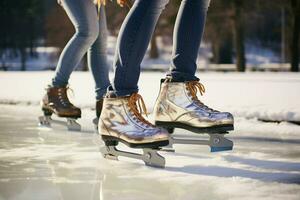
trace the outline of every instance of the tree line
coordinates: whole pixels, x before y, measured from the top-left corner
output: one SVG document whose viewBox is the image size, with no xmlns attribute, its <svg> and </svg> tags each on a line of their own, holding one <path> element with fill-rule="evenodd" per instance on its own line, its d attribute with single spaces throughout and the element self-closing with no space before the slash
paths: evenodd
<svg viewBox="0 0 300 200">
<path fill-rule="evenodd" d="M 246 57 L 246 44 L 250 43 L 279 52 L 278 56 L 281 56 L 281 63 L 290 62 L 290 71 L 295 72 L 299 70 L 300 4 L 300 0 L 275 0 L 271 1 L 259 0 L 212 0 L 208 13 L 206 26 L 203 40 L 211 45 L 212 56 L 211 63 L 236 63 L 237 71 L 245 71 L 247 62 Z M 38 46 L 54 46 L 62 49 L 75 30 L 61 7 L 56 4 L 56 1 L 50 0 L 23 0 L 17 3 L 10 0 L 2 0 L 0 3 L 0 23 L 1 27 L 0 36 L 0 55 L 2 68 L 5 68 L 5 59 L 9 57 L 19 57 L 22 64 L 21 70 L 26 70 L 26 58 L 36 56 L 35 49 Z M 151 42 L 150 57 L 155 58 L 159 57 L 159 51 L 156 41 L 156 36 L 171 37 L 173 28 L 177 13 L 181 0 L 172 0 L 165 9 L 160 19 L 154 35 Z M 111 34 L 117 35 L 121 24 L 128 11 L 127 8 L 120 8 L 114 3 L 107 4 L 107 11 L 108 27 Z"/>
<path fill-rule="evenodd" d="M 5 62 L 6 58 L 19 57 L 21 61 L 21 70 L 25 70 L 26 66 L 26 61 L 28 57 L 36 57 L 35 48 L 43 37 L 43 27 L 42 29 L 44 18 L 44 6 L 40 0 L 23 0 L 18 2 L 9 0 L 0 0 L 0 24 L 1 28 L 0 35 L 0 56 L 1 60 L 2 68 L 6 69 Z"/>
</svg>

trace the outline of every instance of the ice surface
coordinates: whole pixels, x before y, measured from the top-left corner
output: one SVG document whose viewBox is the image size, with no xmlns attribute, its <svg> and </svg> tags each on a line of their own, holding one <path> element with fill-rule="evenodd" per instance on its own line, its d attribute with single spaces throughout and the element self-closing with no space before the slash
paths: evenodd
<svg viewBox="0 0 300 200">
<path fill-rule="evenodd" d="M 83 127 L 82 132 L 69 132 L 63 127 L 55 125 L 53 129 L 37 127 L 37 118 L 40 114 L 40 108 L 36 105 L 0 105 L 0 200 L 118 200 L 122 199 L 139 200 L 151 200 L 155 199 L 168 200 L 190 199 L 189 200 L 209 199 L 222 200 L 231 199 L 298 200 L 300 195 L 300 130 L 299 126 L 287 123 L 264 123 L 253 120 L 246 120 L 242 118 L 237 118 L 235 131 L 231 133 L 228 137 L 234 141 L 234 150 L 230 152 L 216 153 L 209 153 L 209 147 L 182 145 L 175 146 L 177 153 L 163 153 L 166 159 L 166 169 L 157 169 L 145 166 L 142 162 L 130 159 L 122 159 L 118 161 L 104 160 L 98 149 L 103 145 L 98 135 L 94 133 L 92 121 L 95 113 L 88 108 L 83 109 L 83 118 L 79 121 Z M 185 136 L 189 133 L 179 130 L 174 133 Z M 129 150 L 124 145 L 120 148 Z"/>
<path fill-rule="evenodd" d="M 207 91 L 201 100 L 214 108 L 233 112 L 235 116 L 235 130 L 228 137 L 234 141 L 234 148 L 233 152 L 209 153 L 209 147 L 204 147 L 184 145 L 175 145 L 177 153 L 162 153 L 166 158 L 166 170 L 145 167 L 143 162 L 122 158 L 120 162 L 102 159 L 99 149 L 102 145 L 100 138 L 94 131 L 92 121 L 95 112 L 90 110 L 94 105 L 93 79 L 90 73 L 78 72 L 73 73 L 70 82 L 75 94 L 72 101 L 83 108 L 83 117 L 79 121 L 83 127 L 82 132 L 68 132 L 65 127 L 41 128 L 37 126 L 37 118 L 40 114 L 39 102 L 44 92 L 44 88 L 51 79 L 54 72 L 0 72 L 0 200 L 57 200 L 97 199 L 101 200 L 122 199 L 138 200 L 167 199 L 196 199 L 275 199 L 298 200 L 300 195 L 300 126 L 286 122 L 276 123 L 265 123 L 257 120 L 257 118 L 268 120 L 289 121 L 300 121 L 300 75 L 289 73 L 204 73 L 198 74 Z M 141 94 L 151 112 L 159 87 L 159 80 L 165 75 L 161 73 L 142 73 L 139 85 Z M 176 130 L 176 134 L 184 136 L 189 135 L 186 131 Z M 129 150 L 126 146 L 120 146 L 124 150 Z"/>
</svg>

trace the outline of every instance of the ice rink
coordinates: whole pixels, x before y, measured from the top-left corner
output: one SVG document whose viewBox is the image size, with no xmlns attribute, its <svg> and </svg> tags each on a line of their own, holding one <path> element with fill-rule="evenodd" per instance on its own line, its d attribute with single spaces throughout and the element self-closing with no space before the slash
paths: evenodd
<svg viewBox="0 0 300 200">
<path fill-rule="evenodd" d="M 122 158 L 118 161 L 107 160 L 103 158 L 99 150 L 102 145 L 99 135 L 95 133 L 92 121 L 95 114 L 91 109 L 94 105 L 94 83 L 90 73 L 80 72 L 73 73 L 70 83 L 76 96 L 71 96 L 74 103 L 82 108 L 83 114 L 79 122 L 83 127 L 82 132 L 70 132 L 61 126 L 53 126 L 53 129 L 38 127 L 38 116 L 41 115 L 39 104 L 44 92 L 44 88 L 51 79 L 53 72 L 0 72 L 0 200 L 135 200 L 206 200 L 238 200 L 242 199 L 285 200 L 300 200 L 300 126 L 286 121 L 300 121 L 300 75 L 295 73 L 199 73 L 200 80 L 205 86 L 207 92 L 200 99 L 210 106 L 217 109 L 232 112 L 235 117 L 235 130 L 227 137 L 235 142 L 233 151 L 218 153 L 210 153 L 209 148 L 204 146 L 175 145 L 176 153 L 165 152 L 161 153 L 166 159 L 166 169 L 158 169 L 145 166 L 142 161 Z M 150 112 L 159 89 L 159 81 L 165 74 L 158 72 L 142 73 L 139 85 L 141 93 Z M 177 129 L 175 135 L 197 137 L 184 131 Z M 259 120 L 282 121 L 279 123 L 266 123 Z M 119 146 L 123 150 L 131 150 L 123 146 Z"/>
<path fill-rule="evenodd" d="M 117 200 L 121 199 L 140 200 L 150 200 L 157 199 L 168 200 L 187 199 L 191 200 L 208 199 L 265 199 L 272 199 L 299 200 L 300 192 L 300 141 L 299 126 L 287 123 L 264 123 L 252 120 L 237 119 L 236 124 L 242 124 L 242 126 L 237 125 L 236 130 L 227 137 L 234 141 L 234 151 L 219 153 L 210 153 L 208 147 L 181 145 L 175 146 L 177 153 L 161 153 L 166 159 L 166 169 L 160 169 L 148 167 L 141 161 L 122 158 L 118 161 L 106 160 L 100 154 L 99 149 L 102 145 L 98 134 L 95 134 L 92 121 L 95 112 L 87 108 L 82 111 L 85 117 L 78 121 L 84 126 L 82 132 L 70 132 L 61 126 L 55 126 L 51 129 L 37 127 L 37 117 L 40 113 L 39 107 L 34 105 L 0 105 L 0 200 Z M 278 134 L 271 135 L 272 129 L 284 129 L 285 127 L 295 131 L 284 138 Z M 271 132 L 265 135 L 247 128 L 255 126 L 258 131 L 262 129 Z M 187 135 L 185 131 L 178 130 L 174 134 Z M 124 145 L 120 148 L 128 150 Z"/>
</svg>

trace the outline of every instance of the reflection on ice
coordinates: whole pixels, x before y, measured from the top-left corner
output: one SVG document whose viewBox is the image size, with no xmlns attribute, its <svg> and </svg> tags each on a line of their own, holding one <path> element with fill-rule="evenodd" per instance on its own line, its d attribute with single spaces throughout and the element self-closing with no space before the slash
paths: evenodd
<svg viewBox="0 0 300 200">
<path fill-rule="evenodd" d="M 100 200 L 117 200 L 121 199 L 140 200 L 156 199 L 160 200 L 195 199 L 240 199 L 246 197 L 250 199 L 265 199 L 266 196 L 270 196 L 274 199 L 297 199 L 300 195 L 300 152 L 299 145 L 295 143 L 276 142 L 277 138 L 272 142 L 271 140 L 258 142 L 244 138 L 237 132 L 229 136 L 235 143 L 235 150 L 230 152 L 211 154 L 207 147 L 180 145 L 175 145 L 176 153 L 161 152 L 166 159 L 166 169 L 157 169 L 144 166 L 143 162 L 132 159 L 122 158 L 118 161 L 110 161 L 102 158 L 99 148 L 103 145 L 97 134 L 93 134 L 92 111 L 85 109 L 83 115 L 87 117 L 79 121 L 83 127 L 82 132 L 67 131 L 63 128 L 58 126 L 53 129 L 42 129 L 37 127 L 37 117 L 39 113 L 39 108 L 34 106 L 29 107 L 15 106 L 0 106 L 0 200 Z M 246 136 L 253 137 L 260 136 L 253 133 Z M 124 145 L 119 148 L 126 148 Z"/>
</svg>

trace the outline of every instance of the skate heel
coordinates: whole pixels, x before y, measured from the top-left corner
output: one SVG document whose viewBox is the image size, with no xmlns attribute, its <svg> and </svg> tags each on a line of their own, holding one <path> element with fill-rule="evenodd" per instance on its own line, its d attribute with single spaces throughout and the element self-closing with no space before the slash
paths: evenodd
<svg viewBox="0 0 300 200">
<path fill-rule="evenodd" d="M 158 126 L 159 126 L 167 130 L 169 134 L 170 132 L 170 134 L 174 133 L 175 127 L 171 126 L 172 125 L 167 122 L 155 121 L 155 125 Z"/>
<path fill-rule="evenodd" d="M 105 144 L 105 146 L 100 149 L 100 151 L 102 154 L 104 158 L 112 160 L 118 160 L 118 156 L 116 146 L 118 145 L 118 141 L 112 137 L 111 136 L 103 135 L 101 137 Z"/>
<path fill-rule="evenodd" d="M 117 146 L 119 142 L 113 137 L 111 136 L 102 135 L 102 137 L 101 135 L 102 139 L 104 142 L 106 146 Z"/>
<path fill-rule="evenodd" d="M 210 135 L 209 145 L 211 149 L 211 152 L 229 151 L 231 151 L 233 148 L 233 142 L 230 140 L 225 138 L 224 135 L 228 133 L 224 133 L 222 134 L 214 134 Z"/>
<path fill-rule="evenodd" d="M 50 128 L 51 126 L 51 117 L 53 113 L 51 110 L 44 107 L 42 107 L 43 116 L 39 116 L 38 121 L 39 119 L 39 124 L 37 124 L 41 127 L 45 127 Z"/>
<path fill-rule="evenodd" d="M 49 110 L 51 109 L 45 108 L 43 106 L 42 110 L 44 114 L 44 116 L 52 116 L 53 112 L 54 111 Z"/>
</svg>

